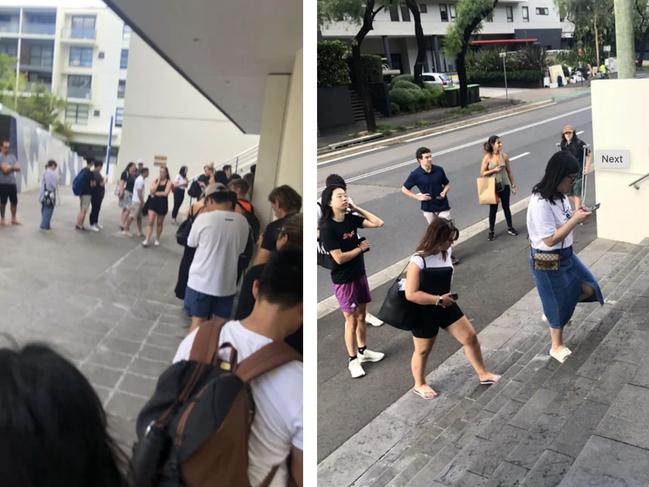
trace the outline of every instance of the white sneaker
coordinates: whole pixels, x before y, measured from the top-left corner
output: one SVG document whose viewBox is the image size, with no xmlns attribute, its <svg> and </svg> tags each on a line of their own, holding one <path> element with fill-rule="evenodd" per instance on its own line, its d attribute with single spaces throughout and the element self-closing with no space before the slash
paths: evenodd
<svg viewBox="0 0 649 487">
<path fill-rule="evenodd" d="M 157 247 L 161 244 L 160 243 L 157 239 L 155 240 L 153 245 Z"/>
<path fill-rule="evenodd" d="M 366 323 L 374 327 L 378 327 L 383 325 L 385 323 L 379 319 L 375 316 L 371 314 L 368 313 L 366 316 Z"/>
<path fill-rule="evenodd" d="M 98 223 L 96 225 L 100 230 L 104 228 L 102 224 Z"/>
<path fill-rule="evenodd" d="M 349 361 L 348 368 L 351 374 L 352 378 L 357 378 L 361 377 L 365 375 L 365 372 L 360 363 L 359 358 L 356 358 L 356 359 Z"/>
<path fill-rule="evenodd" d="M 385 354 L 381 352 L 377 352 L 367 349 L 365 349 L 364 353 L 358 353 L 358 359 L 360 363 L 369 362 L 378 362 L 384 358 Z"/>
<path fill-rule="evenodd" d="M 144 247 L 148 247 L 149 246 L 149 242 L 146 240 L 145 239 L 142 243 L 143 248 Z"/>
<path fill-rule="evenodd" d="M 98 225 L 92 225 L 89 227 L 89 231 L 90 230 L 94 232 L 98 232 L 101 230 L 96 226 Z"/>
</svg>

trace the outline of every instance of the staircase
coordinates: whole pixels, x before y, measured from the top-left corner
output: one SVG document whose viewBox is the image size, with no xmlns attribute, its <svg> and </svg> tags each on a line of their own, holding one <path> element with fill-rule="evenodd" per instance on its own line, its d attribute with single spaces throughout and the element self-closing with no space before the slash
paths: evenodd
<svg viewBox="0 0 649 487">
<path fill-rule="evenodd" d="M 460 350 L 428 377 L 442 395 L 426 403 L 411 393 L 405 395 L 319 465 L 319 485 L 390 486 L 557 486 L 614 485 L 649 486 L 649 304 L 649 238 L 625 254 L 613 252 L 614 242 L 599 240 L 590 245 L 601 248 L 594 268 L 607 301 L 605 305 L 579 305 L 565 334 L 565 341 L 574 353 L 563 365 L 548 357 L 549 339 L 546 325 L 540 321 L 540 304 L 535 289 L 479 334 L 486 362 L 494 372 L 504 375 L 496 386 L 480 386 Z"/>
<path fill-rule="evenodd" d="M 363 107 L 363 103 L 359 93 L 357 91 L 350 87 L 351 104 L 352 106 L 353 118 L 355 122 L 364 121 L 365 119 Z M 375 119 L 379 119 L 384 117 L 383 113 L 380 112 L 375 109 L 374 110 Z"/>
</svg>

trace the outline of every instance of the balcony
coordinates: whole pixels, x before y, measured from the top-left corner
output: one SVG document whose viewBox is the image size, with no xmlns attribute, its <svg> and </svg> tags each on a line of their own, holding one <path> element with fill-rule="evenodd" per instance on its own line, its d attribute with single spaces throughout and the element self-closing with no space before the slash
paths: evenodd
<svg viewBox="0 0 649 487">
<path fill-rule="evenodd" d="M 76 28 L 72 28 L 64 29 L 62 37 L 62 42 L 69 43 L 79 44 L 84 45 L 94 45 L 96 37 L 96 29 L 92 28 Z"/>
<path fill-rule="evenodd" d="M 55 24 L 31 23 L 33 24 L 25 23 L 23 26 L 22 33 L 23 35 L 28 34 L 40 35 L 45 36 L 54 36 L 55 34 L 56 28 Z"/>
<path fill-rule="evenodd" d="M 0 33 L 6 34 L 7 33 L 14 34 L 18 34 L 19 29 L 19 25 L 18 21 L 14 21 L 10 22 L 0 22 Z"/>
</svg>

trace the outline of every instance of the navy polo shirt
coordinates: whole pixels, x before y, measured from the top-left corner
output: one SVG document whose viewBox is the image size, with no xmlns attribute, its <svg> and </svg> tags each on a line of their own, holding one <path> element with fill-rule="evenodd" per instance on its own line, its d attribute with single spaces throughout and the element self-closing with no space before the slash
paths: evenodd
<svg viewBox="0 0 649 487">
<path fill-rule="evenodd" d="M 449 182 L 443 169 L 439 166 L 433 165 L 430 172 L 427 172 L 420 166 L 411 172 L 402 186 L 409 190 L 416 185 L 420 192 L 429 194 L 432 199 L 427 201 L 421 201 L 421 207 L 422 211 L 429 212 L 438 212 L 450 210 L 449 202 L 447 196 L 440 200 L 435 198 L 441 193 L 443 189 Z"/>
</svg>

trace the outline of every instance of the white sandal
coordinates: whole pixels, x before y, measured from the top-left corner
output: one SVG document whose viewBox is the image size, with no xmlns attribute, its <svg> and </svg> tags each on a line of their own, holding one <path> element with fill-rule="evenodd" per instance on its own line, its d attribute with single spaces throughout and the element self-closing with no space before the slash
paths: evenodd
<svg viewBox="0 0 649 487">
<path fill-rule="evenodd" d="M 560 351 L 555 353 L 551 349 L 549 355 L 560 363 L 563 364 L 572 353 L 572 352 L 569 348 L 564 346 Z"/>
</svg>

